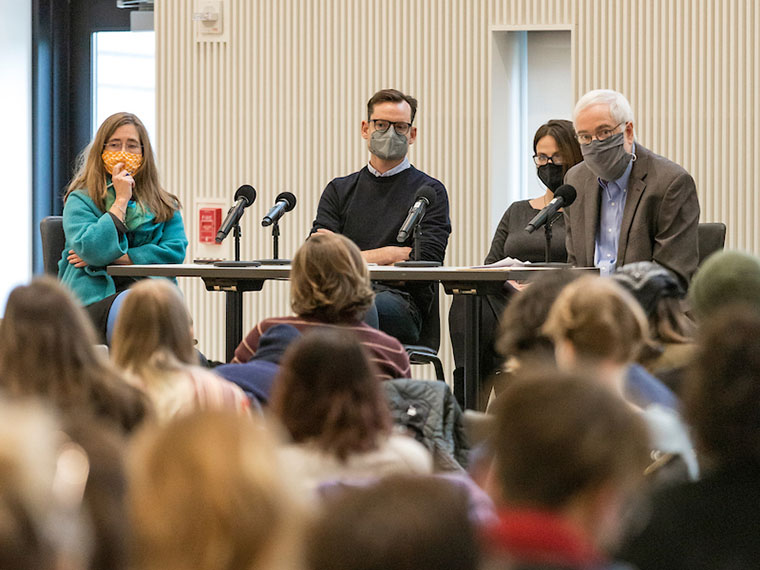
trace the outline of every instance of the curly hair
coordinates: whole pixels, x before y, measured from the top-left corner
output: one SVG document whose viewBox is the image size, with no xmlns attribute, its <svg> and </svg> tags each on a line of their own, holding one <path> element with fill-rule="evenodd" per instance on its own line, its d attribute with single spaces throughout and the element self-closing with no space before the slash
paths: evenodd
<svg viewBox="0 0 760 570">
<path fill-rule="evenodd" d="M 371 288 L 367 266 L 358 247 L 349 239 L 339 234 L 315 233 L 296 252 L 292 261 L 291 278 L 291 308 L 298 316 L 310 316 L 327 323 L 350 322 L 360 320 L 371 306 L 374 299 L 374 294 Z"/>
</svg>

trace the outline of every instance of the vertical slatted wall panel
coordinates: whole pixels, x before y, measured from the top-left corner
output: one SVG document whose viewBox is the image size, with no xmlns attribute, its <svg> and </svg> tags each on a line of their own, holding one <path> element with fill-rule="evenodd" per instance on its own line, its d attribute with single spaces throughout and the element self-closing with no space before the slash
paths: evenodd
<svg viewBox="0 0 760 570">
<path fill-rule="evenodd" d="M 704 221 L 722 220 L 728 224 L 728 246 L 759 252 L 760 236 L 754 228 L 760 206 L 753 187 L 757 172 L 754 152 L 760 141 L 760 97 L 754 87 L 760 77 L 760 8 L 751 0 L 228 0 L 225 5 L 229 39 L 226 43 L 196 43 L 189 0 L 157 1 L 159 158 L 165 185 L 184 200 L 191 234 L 193 196 L 231 197 L 238 185 L 249 182 L 258 190 L 258 200 L 244 216 L 242 257 L 271 257 L 271 237 L 258 223 L 278 193 L 287 189 L 298 195 L 299 205 L 282 223 L 281 256 L 290 257 L 309 229 L 322 188 L 331 178 L 357 170 L 368 158 L 358 130 L 367 97 L 380 87 L 395 86 L 419 97 L 419 137 L 410 154 L 414 164 L 442 180 L 449 188 L 454 229 L 446 261 L 450 265 L 479 263 L 489 246 L 489 48 L 491 26 L 572 25 L 574 97 L 592 88 L 607 87 L 624 91 L 633 104 L 637 138 L 642 144 L 682 164 L 697 180 Z M 198 337 L 211 358 L 223 358 L 223 295 L 206 292 L 198 281 L 184 279 L 183 286 L 196 321 Z M 264 317 L 288 312 L 286 283 L 267 283 L 262 294 L 246 294 L 245 327 Z M 445 335 L 441 349 L 450 370 L 449 343 Z M 441 316 L 446 321 L 449 298 L 442 298 Z"/>
</svg>

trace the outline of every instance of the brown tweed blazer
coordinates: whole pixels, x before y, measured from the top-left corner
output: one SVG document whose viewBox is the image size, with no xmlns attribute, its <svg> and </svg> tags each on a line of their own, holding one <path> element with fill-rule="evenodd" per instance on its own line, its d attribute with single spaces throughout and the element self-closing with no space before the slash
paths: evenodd
<svg viewBox="0 0 760 570">
<path fill-rule="evenodd" d="M 690 278 L 697 268 L 698 256 L 697 229 L 700 211 L 694 180 L 681 166 L 650 151 L 637 142 L 635 146 L 636 159 L 631 171 L 621 226 L 617 259 L 617 267 L 637 261 L 654 261 L 668 268 L 677 274 L 683 286 L 687 288 Z M 582 161 L 567 172 L 565 182 L 577 189 L 577 200 L 565 209 L 567 261 L 577 266 L 594 266 L 595 240 L 599 222 L 601 188 L 597 178 Z"/>
</svg>

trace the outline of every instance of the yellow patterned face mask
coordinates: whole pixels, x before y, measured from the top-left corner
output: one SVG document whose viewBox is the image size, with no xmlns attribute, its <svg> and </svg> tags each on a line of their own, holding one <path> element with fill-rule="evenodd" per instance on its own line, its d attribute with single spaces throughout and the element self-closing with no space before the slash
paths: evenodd
<svg viewBox="0 0 760 570">
<path fill-rule="evenodd" d="M 130 175 L 134 175 L 142 164 L 143 160 L 143 155 L 131 153 L 124 151 L 114 151 L 104 150 L 101 156 L 108 174 L 113 174 L 114 167 L 119 163 L 124 163 L 124 167 L 128 171 Z"/>
</svg>

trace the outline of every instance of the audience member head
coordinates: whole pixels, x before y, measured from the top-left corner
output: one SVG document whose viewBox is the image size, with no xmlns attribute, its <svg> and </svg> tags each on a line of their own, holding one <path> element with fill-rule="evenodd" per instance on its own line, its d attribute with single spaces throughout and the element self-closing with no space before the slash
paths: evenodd
<svg viewBox="0 0 760 570">
<path fill-rule="evenodd" d="M 138 374 L 151 370 L 172 370 L 184 365 L 198 364 L 198 357 L 194 347 L 191 320 L 180 291 L 175 285 L 164 279 L 144 279 L 133 285 L 122 304 L 117 320 L 112 341 L 112 357 L 115 363 L 123 369 L 132 371 Z"/>
<path fill-rule="evenodd" d="M 574 520 L 601 544 L 615 537 L 616 532 L 609 533 L 618 522 L 621 506 L 627 496 L 635 490 L 644 473 L 649 457 L 648 433 L 642 418 L 625 402 L 601 386 L 584 378 L 555 371 L 538 376 L 521 378 L 510 384 L 496 401 L 493 441 L 495 478 L 497 485 L 495 500 L 510 508 L 552 511 Z"/>
<path fill-rule="evenodd" d="M 377 448 L 379 437 L 390 431 L 390 413 L 377 375 L 362 346 L 349 332 L 325 328 L 308 333 L 289 347 L 281 364 L 281 369 L 274 383 L 271 407 L 296 443 L 311 441 L 323 450 L 345 460 L 350 454 L 368 451 Z"/>
<path fill-rule="evenodd" d="M 10 397 L 39 397 L 48 399 L 57 408 L 68 415 L 89 414 L 115 421 L 122 429 L 131 430 L 143 419 L 148 411 L 146 403 L 139 392 L 127 384 L 120 373 L 96 347 L 96 334 L 89 319 L 71 295 L 59 282 L 49 277 L 38 277 L 28 285 L 16 287 L 8 297 L 5 315 L 0 325 L 0 388 Z"/>
<path fill-rule="evenodd" d="M 684 402 L 684 416 L 693 429 L 696 446 L 709 467 L 744 462 L 760 463 L 760 312 L 756 306 L 737 305 L 720 309 L 702 324 L 698 338 L 698 349 L 685 385 Z"/>
<path fill-rule="evenodd" d="M 562 185 L 564 176 L 569 169 L 583 159 L 572 122 L 567 120 L 550 120 L 539 127 L 535 134 L 533 141 L 534 161 L 538 170 L 538 175 L 544 185 L 553 192 Z"/>
<path fill-rule="evenodd" d="M 128 462 L 130 478 L 130 510 L 134 539 L 133 562 L 137 570 L 211 569 L 242 570 L 289 568 L 299 521 L 294 512 L 286 484 L 281 473 L 270 433 L 254 418 L 228 413 L 203 411 L 180 416 L 160 428 L 155 425 L 138 436 Z"/>
<path fill-rule="evenodd" d="M 391 476 L 372 486 L 349 488 L 328 502 L 312 528 L 307 543 L 307 563 L 310 570 L 446 570 L 450 568 L 465 570 L 478 568 L 478 551 L 473 525 L 468 518 L 468 500 L 466 491 L 446 480 L 431 477 Z"/>
<path fill-rule="evenodd" d="M 291 278 L 291 306 L 296 315 L 312 317 L 328 323 L 360 321 L 373 302 L 374 296 L 370 285 L 368 269 L 357 246 L 350 239 L 338 234 L 315 233 L 296 252 L 292 261 Z"/>
<path fill-rule="evenodd" d="M 632 294 L 644 311 L 648 319 L 650 334 L 653 340 L 668 343 L 683 343 L 691 341 L 694 331 L 693 321 L 685 314 L 682 304 L 685 293 L 674 273 L 657 263 L 645 261 L 628 264 L 620 268 L 611 276 L 615 281 Z"/>
<path fill-rule="evenodd" d="M 751 254 L 739 251 L 725 250 L 713 254 L 704 261 L 693 278 L 689 289 L 688 296 L 698 322 L 716 313 L 723 307 L 736 303 L 743 303 L 760 310 L 760 258 Z"/>
<path fill-rule="evenodd" d="M 80 447 L 68 440 L 50 411 L 31 400 L 12 402 L 0 401 L 0 530 L 0 568 L 7 570 L 57 570 L 61 568 L 83 570 L 87 568 L 91 541 L 87 531 L 88 526 L 80 503 L 87 479 L 87 457 Z"/>
<path fill-rule="evenodd" d="M 133 196 L 136 201 L 150 210 L 159 222 L 168 221 L 179 207 L 179 201 L 177 197 L 166 192 L 160 185 L 157 166 L 147 130 L 138 117 L 130 113 L 120 112 L 107 117 L 99 128 L 93 140 L 82 152 L 78 158 L 77 171 L 67 190 L 64 200 L 75 190 L 87 190 L 90 197 L 101 211 L 106 211 L 107 179 L 116 163 L 121 162 L 134 178 Z"/>
<path fill-rule="evenodd" d="M 557 363 L 562 369 L 585 368 L 590 372 L 603 373 L 608 369 L 621 381 L 616 388 L 622 389 L 622 369 L 636 358 L 648 337 L 646 318 L 640 306 L 631 295 L 611 279 L 592 276 L 586 276 L 575 281 L 564 288 L 551 308 L 543 330 L 554 341 Z"/>
<path fill-rule="evenodd" d="M 554 347 L 551 339 L 543 333 L 542 327 L 554 301 L 565 286 L 578 278 L 577 273 L 561 271 L 539 274 L 528 287 L 517 293 L 508 305 L 501 320 L 499 336 L 496 343 L 497 350 L 506 358 L 512 358 L 522 361 L 527 360 L 552 361 L 554 357 Z"/>
</svg>

